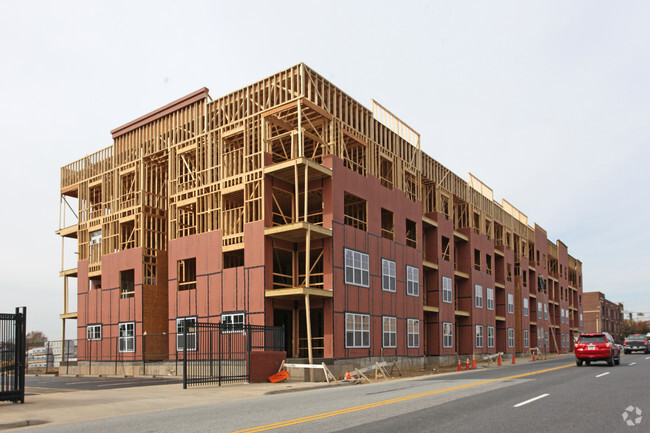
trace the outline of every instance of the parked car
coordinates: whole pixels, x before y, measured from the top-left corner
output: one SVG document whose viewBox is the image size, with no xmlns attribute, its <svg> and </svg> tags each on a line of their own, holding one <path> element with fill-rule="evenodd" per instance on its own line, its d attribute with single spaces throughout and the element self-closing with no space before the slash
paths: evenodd
<svg viewBox="0 0 650 433">
<path fill-rule="evenodd" d="M 605 361 L 611 366 L 620 364 L 620 349 L 610 334 L 605 332 L 599 333 L 586 333 L 580 335 L 575 346 L 576 366 L 582 366 L 584 361 L 588 366 L 593 361 Z"/>
<path fill-rule="evenodd" d="M 629 334 L 624 341 L 624 353 L 628 354 L 634 351 L 644 351 L 646 354 L 650 352 L 650 340 L 646 335 L 642 334 Z"/>
</svg>

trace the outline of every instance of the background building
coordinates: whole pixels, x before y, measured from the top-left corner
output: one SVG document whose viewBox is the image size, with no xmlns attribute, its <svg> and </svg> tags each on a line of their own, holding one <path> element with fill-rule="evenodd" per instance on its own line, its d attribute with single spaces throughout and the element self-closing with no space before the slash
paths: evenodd
<svg viewBox="0 0 650 433">
<path fill-rule="evenodd" d="M 62 224 L 59 235 L 78 240 L 78 267 L 62 271 L 66 299 L 70 277 L 78 280 L 78 312 L 63 311 L 62 320 L 77 319 L 79 360 L 140 360 L 150 351 L 174 360 L 181 348 L 175 334 L 182 329 L 182 319 L 240 324 L 244 323 L 285 326 L 288 357 L 349 359 L 387 356 L 420 362 L 424 356 L 455 362 L 457 354 L 522 352 L 536 346 L 549 351 L 568 351 L 581 324 L 582 267 L 561 241 L 550 242 L 543 227 L 529 225 L 527 217 L 507 201 L 495 202 L 491 189 L 471 174 L 466 182 L 420 150 L 420 135 L 375 101 L 369 110 L 302 63 L 223 97 L 211 100 L 206 87 L 112 131 L 113 145 L 61 168 L 62 203 L 77 210 L 78 222 Z"/>
<path fill-rule="evenodd" d="M 622 342 L 625 337 L 622 332 L 624 316 L 622 303 L 615 303 L 607 299 L 604 293 L 597 291 L 592 292 L 584 292 L 583 297 L 584 321 L 584 332 L 607 332 L 611 334 L 617 342 Z"/>
</svg>

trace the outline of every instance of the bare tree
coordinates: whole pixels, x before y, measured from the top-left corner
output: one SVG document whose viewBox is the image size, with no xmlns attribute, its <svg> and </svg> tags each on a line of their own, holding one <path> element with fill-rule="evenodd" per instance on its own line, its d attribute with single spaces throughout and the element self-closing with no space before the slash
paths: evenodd
<svg viewBox="0 0 650 433">
<path fill-rule="evenodd" d="M 48 339 L 43 332 L 39 331 L 30 331 L 26 336 L 26 342 L 28 347 L 34 347 L 43 346 Z"/>
</svg>

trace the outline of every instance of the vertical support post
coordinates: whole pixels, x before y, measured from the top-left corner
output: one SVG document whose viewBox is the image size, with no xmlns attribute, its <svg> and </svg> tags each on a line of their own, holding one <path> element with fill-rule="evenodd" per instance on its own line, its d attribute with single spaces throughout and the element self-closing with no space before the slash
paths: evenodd
<svg viewBox="0 0 650 433">
<path fill-rule="evenodd" d="M 184 318 L 183 323 L 183 389 L 187 389 L 187 336 L 188 320 Z"/>
<path fill-rule="evenodd" d="M 308 166 L 309 165 L 305 164 L 304 173 L 304 213 L 303 218 L 304 216 L 304 222 L 308 222 L 308 217 L 307 219 L 308 211 Z"/>
<path fill-rule="evenodd" d="M 305 296 L 306 321 L 307 336 L 308 350 L 308 359 L 309 365 L 313 363 L 312 343 L 311 328 L 310 305 L 309 293 L 306 293 Z M 309 369 L 309 380 L 312 381 L 312 376 L 311 369 Z"/>
<path fill-rule="evenodd" d="M 297 222 L 300 220 L 299 215 L 299 198 L 298 169 L 297 165 L 294 160 L 294 185 L 295 193 L 294 191 L 295 205 L 295 216 L 292 222 Z"/>
<path fill-rule="evenodd" d="M 301 157 L 304 156 L 304 137 L 302 125 L 302 111 L 301 102 L 302 101 L 298 100 L 297 105 L 297 119 L 298 123 L 297 128 L 298 134 L 297 153 L 297 157 Z"/>
</svg>

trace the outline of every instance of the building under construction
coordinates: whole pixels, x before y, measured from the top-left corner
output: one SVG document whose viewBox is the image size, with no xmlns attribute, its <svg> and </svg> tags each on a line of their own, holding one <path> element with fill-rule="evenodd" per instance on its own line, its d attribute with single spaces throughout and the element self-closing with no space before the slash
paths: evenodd
<svg viewBox="0 0 650 433">
<path fill-rule="evenodd" d="M 565 243 L 549 241 L 543 227 L 529 225 L 526 216 L 506 201 L 495 202 L 491 189 L 472 175 L 465 181 L 420 150 L 420 135 L 375 101 L 366 108 L 302 63 L 227 95 L 213 100 L 205 87 L 112 131 L 113 144 L 61 168 L 61 206 L 73 208 L 75 221 L 61 221 L 59 235 L 78 243 L 78 267 L 61 271 L 64 283 L 63 329 L 67 320 L 76 320 L 80 361 L 92 351 L 133 361 L 142 359 L 142 335 L 165 334 L 161 349 L 169 359 L 176 359 L 179 346 L 176 336 L 185 318 L 208 322 L 285 326 L 287 357 L 337 360 L 374 357 L 456 360 L 456 354 L 520 353 L 534 347 L 553 352 L 572 350 L 573 336 L 582 328 L 582 263 L 568 254 Z M 71 279 L 76 278 L 77 313 L 67 310 Z"/>
</svg>

